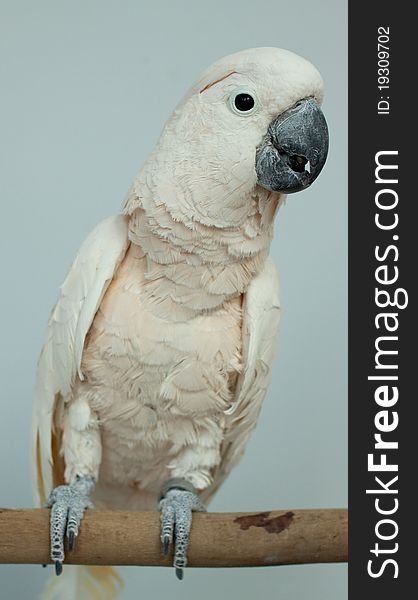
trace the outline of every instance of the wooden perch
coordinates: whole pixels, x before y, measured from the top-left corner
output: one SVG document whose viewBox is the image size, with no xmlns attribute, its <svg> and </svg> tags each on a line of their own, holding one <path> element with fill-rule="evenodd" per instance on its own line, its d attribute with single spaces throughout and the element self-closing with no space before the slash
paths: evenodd
<svg viewBox="0 0 418 600">
<path fill-rule="evenodd" d="M 347 509 L 325 509 L 303 510 L 296 509 L 292 511 L 275 511 L 256 513 L 194 513 L 189 554 L 189 567 L 242 567 L 290 564 L 347 562 Z M 172 566 L 172 557 L 163 558 L 159 534 L 159 512 L 139 512 L 105 511 L 93 509 L 86 512 L 82 525 L 75 552 L 66 556 L 65 562 L 75 564 L 110 565 Z M 0 509 L 0 563 L 22 563 L 43 564 L 51 562 L 49 558 L 49 511 L 45 509 L 20 510 Z"/>
</svg>

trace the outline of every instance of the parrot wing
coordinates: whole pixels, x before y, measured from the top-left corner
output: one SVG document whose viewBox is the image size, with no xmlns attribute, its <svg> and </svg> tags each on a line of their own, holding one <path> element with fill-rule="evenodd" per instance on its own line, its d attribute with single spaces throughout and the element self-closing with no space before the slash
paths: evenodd
<svg viewBox="0 0 418 600">
<path fill-rule="evenodd" d="M 77 378 L 82 379 L 81 362 L 85 338 L 109 284 L 124 257 L 129 244 L 128 235 L 128 218 L 122 214 L 107 219 L 94 228 L 82 245 L 61 288 L 58 300 L 50 315 L 45 342 L 39 360 L 33 418 L 33 481 L 35 493 L 38 503 L 43 504 L 53 487 L 62 483 L 62 470 L 63 460 L 59 453 L 60 444 L 59 433 L 54 423 L 56 411 L 71 398 L 73 386 Z"/>
<path fill-rule="evenodd" d="M 213 483 L 211 487 L 201 495 L 204 500 L 208 500 L 218 489 L 231 470 L 239 461 L 243 454 L 250 435 L 256 424 L 263 400 L 270 382 L 280 313 L 278 276 L 272 259 L 268 256 L 264 269 L 251 283 L 245 295 L 243 307 L 243 361 L 242 372 L 239 377 L 234 403 L 226 414 L 226 423 L 225 434 L 221 449 L 221 460 L 214 474 Z"/>
</svg>

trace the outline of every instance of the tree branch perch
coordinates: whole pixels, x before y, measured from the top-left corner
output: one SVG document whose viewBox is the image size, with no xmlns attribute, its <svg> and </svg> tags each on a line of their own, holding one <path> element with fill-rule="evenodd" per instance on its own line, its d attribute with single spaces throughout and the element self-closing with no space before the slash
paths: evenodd
<svg viewBox="0 0 418 600">
<path fill-rule="evenodd" d="M 258 513 L 194 513 L 189 554 L 189 567 L 245 567 L 290 564 L 347 562 L 347 509 L 325 509 L 303 510 L 296 509 L 292 511 L 274 511 Z M 163 558 L 159 535 L 159 512 L 137 512 L 105 511 L 93 509 L 86 512 L 77 543 L 76 551 L 72 554 L 67 553 L 66 564 L 172 566 L 172 557 Z M 49 558 L 49 511 L 45 509 L 0 509 L 0 563 L 20 563 L 43 564 L 51 562 Z"/>
</svg>

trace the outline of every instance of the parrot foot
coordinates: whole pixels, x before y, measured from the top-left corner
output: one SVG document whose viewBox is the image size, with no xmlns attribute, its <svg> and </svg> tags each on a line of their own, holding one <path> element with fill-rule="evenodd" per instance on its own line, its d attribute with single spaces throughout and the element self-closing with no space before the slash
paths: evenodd
<svg viewBox="0 0 418 600">
<path fill-rule="evenodd" d="M 168 481 L 162 492 L 160 503 L 161 539 L 164 556 L 167 556 L 174 538 L 174 556 L 173 565 L 178 579 L 183 579 L 183 569 L 187 564 L 187 554 L 189 543 L 189 538 L 192 521 L 192 512 L 195 511 L 203 512 L 207 510 L 196 493 L 194 487 L 188 482 L 182 479 L 175 479 Z"/>
<path fill-rule="evenodd" d="M 92 492 L 94 488 L 95 482 L 93 478 L 88 476 L 78 477 L 75 482 L 69 485 L 62 485 L 55 488 L 51 493 L 47 502 L 47 507 L 51 508 L 50 525 L 50 537 L 51 543 L 50 552 L 50 556 L 55 565 L 55 571 L 57 575 L 61 574 L 63 569 L 62 565 L 65 557 L 64 548 L 64 537 L 66 533 L 68 540 L 68 548 L 70 552 L 74 551 L 79 528 L 85 509 L 92 506 L 89 496 Z"/>
</svg>

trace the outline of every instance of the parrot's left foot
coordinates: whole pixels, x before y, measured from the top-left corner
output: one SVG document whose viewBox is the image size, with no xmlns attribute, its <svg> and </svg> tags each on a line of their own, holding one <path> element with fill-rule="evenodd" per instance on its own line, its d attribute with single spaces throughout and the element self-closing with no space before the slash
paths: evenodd
<svg viewBox="0 0 418 600">
<path fill-rule="evenodd" d="M 47 507 L 51 508 L 50 525 L 50 539 L 51 543 L 50 554 L 51 558 L 55 565 L 55 570 L 57 575 L 62 574 L 62 564 L 65 558 L 64 547 L 64 537 L 67 536 L 69 551 L 72 552 L 75 548 L 75 543 L 81 521 L 83 517 L 85 509 L 92 506 L 89 496 L 94 489 L 95 482 L 92 477 L 86 476 L 84 477 L 79 477 L 70 485 L 62 485 L 55 488 L 50 495 L 47 502 Z"/>
<path fill-rule="evenodd" d="M 173 564 L 178 579 L 183 579 L 183 569 L 187 563 L 187 555 L 192 518 L 192 512 L 197 511 L 202 512 L 207 510 L 199 498 L 193 486 L 185 480 L 181 479 L 171 479 L 165 486 L 162 492 L 160 503 L 161 521 L 161 539 L 163 546 L 163 551 L 165 556 L 167 555 L 174 537 L 174 559 Z"/>
</svg>

